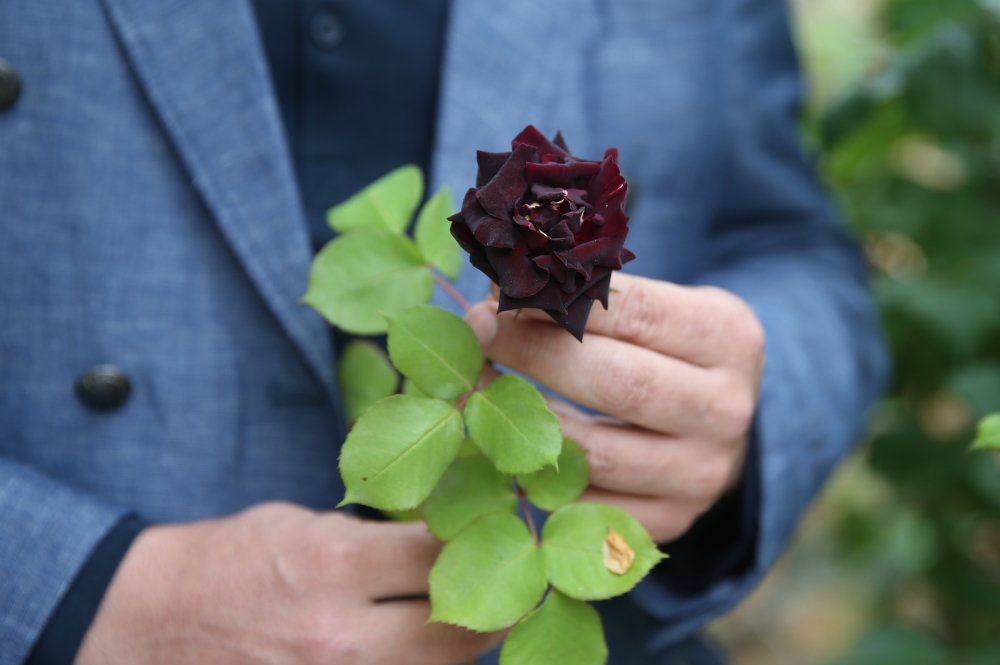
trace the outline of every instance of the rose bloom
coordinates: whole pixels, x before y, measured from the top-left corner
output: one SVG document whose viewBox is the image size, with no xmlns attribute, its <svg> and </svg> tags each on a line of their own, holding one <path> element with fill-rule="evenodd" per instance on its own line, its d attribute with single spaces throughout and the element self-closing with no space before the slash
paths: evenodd
<svg viewBox="0 0 1000 665">
<path fill-rule="evenodd" d="M 467 191 L 460 212 L 450 217 L 452 235 L 469 254 L 471 263 L 500 287 L 499 312 L 527 307 L 541 309 L 581 341 L 593 302 L 599 299 L 606 310 L 611 272 L 636 257 L 623 246 L 628 230 L 624 206 L 628 187 L 617 166 L 617 149 L 609 149 L 601 162 L 573 158 L 559 133 L 552 142 L 530 125 L 512 141 L 512 152 L 494 153 L 479 151 L 476 187 Z"/>
</svg>

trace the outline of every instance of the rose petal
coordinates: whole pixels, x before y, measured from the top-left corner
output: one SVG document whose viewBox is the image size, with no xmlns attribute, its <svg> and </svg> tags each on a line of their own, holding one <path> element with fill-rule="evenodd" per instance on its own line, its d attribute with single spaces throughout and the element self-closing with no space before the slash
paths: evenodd
<svg viewBox="0 0 1000 665">
<path fill-rule="evenodd" d="M 535 224 L 521 216 L 520 214 L 514 214 L 513 220 L 530 250 L 535 250 L 545 246 L 549 239 L 547 235 L 538 229 Z"/>
<path fill-rule="evenodd" d="M 539 204 L 534 207 L 526 206 L 519 206 L 518 211 L 525 210 L 521 214 L 539 228 L 544 229 L 561 216 L 558 206 L 550 204 Z"/>
<path fill-rule="evenodd" d="M 470 253 L 482 247 L 466 224 L 461 213 L 456 213 L 447 219 L 452 222 L 450 229 L 452 235 L 465 251 Z"/>
<path fill-rule="evenodd" d="M 557 133 L 553 140 L 553 143 L 562 149 L 567 153 L 571 153 L 561 132 L 562 131 L 557 130 Z"/>
<path fill-rule="evenodd" d="M 564 218 L 548 230 L 549 241 L 548 246 L 551 250 L 569 250 L 573 245 L 573 234 L 565 218 Z"/>
<path fill-rule="evenodd" d="M 586 298 L 579 298 L 572 304 L 567 309 L 565 314 L 550 309 L 545 311 L 551 318 L 574 336 L 578 341 L 582 342 L 584 332 L 591 308 L 593 304 L 593 300 Z"/>
<path fill-rule="evenodd" d="M 579 299 L 585 298 L 588 291 L 596 284 L 607 277 L 611 274 L 611 270 L 607 268 L 596 268 L 591 279 L 587 280 L 574 273 L 569 274 L 567 281 L 574 280 L 575 289 L 571 294 L 563 290 L 562 297 L 564 306 L 568 308 Z"/>
<path fill-rule="evenodd" d="M 494 283 L 499 283 L 499 277 L 489 262 L 486 256 L 485 248 L 477 242 L 469 228 L 461 221 L 452 220 L 451 231 L 452 235 L 463 249 L 470 254 L 470 262 L 474 267 L 482 272 Z M 456 217 L 460 215 L 454 215 L 451 217 Z"/>
<path fill-rule="evenodd" d="M 614 269 L 621 269 L 620 255 L 624 237 L 607 237 L 594 240 L 565 251 L 555 252 L 554 254 L 566 267 L 576 271 L 587 279 L 591 279 L 593 270 L 597 265 Z"/>
<path fill-rule="evenodd" d="M 582 244 L 602 237 L 617 236 L 625 237 L 628 232 L 628 217 L 621 211 L 621 201 L 614 201 L 607 205 L 603 205 L 596 209 L 593 215 L 586 217 L 575 237 L 577 244 Z"/>
<path fill-rule="evenodd" d="M 587 190 L 581 189 L 566 189 L 567 198 L 573 203 L 578 206 L 589 209 L 592 207 L 588 200 L 588 194 Z"/>
<path fill-rule="evenodd" d="M 592 300 L 596 300 L 600 301 L 604 309 L 608 310 L 608 300 L 610 289 L 610 282 L 611 274 L 609 270 L 607 275 L 596 282 L 586 290 L 585 295 Z"/>
<path fill-rule="evenodd" d="M 539 184 L 531 184 L 530 189 L 531 193 L 536 197 L 537 201 L 545 203 L 555 201 L 559 201 L 566 198 L 567 190 L 560 187 L 551 187 Z"/>
<path fill-rule="evenodd" d="M 580 208 L 575 211 L 563 215 L 563 221 L 566 223 L 569 230 L 574 236 L 579 232 L 582 227 L 582 222 L 583 216 L 586 211 L 582 208 Z"/>
<path fill-rule="evenodd" d="M 550 141 L 533 125 L 528 125 L 512 142 L 512 149 L 515 149 L 521 145 L 526 144 L 536 149 L 539 156 L 544 162 L 544 156 L 551 155 L 561 158 L 565 158 L 570 157 L 569 152 L 557 144 Z"/>
<path fill-rule="evenodd" d="M 599 172 L 601 163 L 588 161 L 579 161 L 567 164 L 551 163 L 546 164 L 534 163 L 528 163 L 525 170 L 527 181 L 531 183 L 537 183 L 554 187 L 581 189 L 586 189 L 589 182 Z"/>
<path fill-rule="evenodd" d="M 510 156 L 511 152 L 504 152 L 494 153 L 482 151 L 477 151 L 477 161 L 479 168 L 477 175 L 476 187 L 482 187 L 491 180 L 498 173 L 500 169 Z"/>
<path fill-rule="evenodd" d="M 528 184 L 525 178 L 525 163 L 537 161 L 537 155 L 535 150 L 531 145 L 523 144 L 517 147 L 496 174 L 488 183 L 477 190 L 476 196 L 486 213 L 494 217 L 511 221 L 510 211 L 519 203 L 527 190 Z"/>
<path fill-rule="evenodd" d="M 565 266 L 551 255 L 541 255 L 533 258 L 533 260 L 537 266 L 548 273 L 559 282 L 565 282 L 568 274 Z"/>
<path fill-rule="evenodd" d="M 566 306 L 564 302 L 564 297 L 557 283 L 550 282 L 536 294 L 525 298 L 513 298 L 500 291 L 498 312 L 527 308 L 531 308 L 556 311 L 562 313 L 566 312 Z"/>
<path fill-rule="evenodd" d="M 548 274 L 537 267 L 528 255 L 516 253 L 511 250 L 486 247 L 486 256 L 489 262 L 498 275 L 501 291 L 514 298 L 524 298 L 538 293 L 548 282 Z"/>
<path fill-rule="evenodd" d="M 614 195 L 621 188 L 625 186 L 625 182 L 616 163 L 611 158 L 605 158 L 600 164 L 599 170 L 587 187 L 588 199 L 594 207 L 598 207 Z"/>
<path fill-rule="evenodd" d="M 460 215 L 479 243 L 486 246 L 501 248 L 519 248 L 525 245 L 524 241 L 513 223 L 490 216 L 483 210 L 477 198 L 475 189 L 470 189 L 464 200 Z"/>
</svg>

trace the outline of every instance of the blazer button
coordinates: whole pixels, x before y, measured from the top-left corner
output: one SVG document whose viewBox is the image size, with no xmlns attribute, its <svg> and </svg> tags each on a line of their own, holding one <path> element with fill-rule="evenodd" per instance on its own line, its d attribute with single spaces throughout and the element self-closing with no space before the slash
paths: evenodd
<svg viewBox="0 0 1000 665">
<path fill-rule="evenodd" d="M 4 60 L 0 59 L 0 109 L 4 109 L 14 104 L 19 97 L 21 88 L 19 76 L 12 66 Z"/>
<path fill-rule="evenodd" d="M 93 409 L 104 411 L 115 409 L 123 404 L 129 396 L 131 391 L 130 381 L 120 369 L 112 365 L 100 365 L 94 367 L 80 376 L 75 385 L 75 391 L 77 396 L 84 404 Z"/>
</svg>

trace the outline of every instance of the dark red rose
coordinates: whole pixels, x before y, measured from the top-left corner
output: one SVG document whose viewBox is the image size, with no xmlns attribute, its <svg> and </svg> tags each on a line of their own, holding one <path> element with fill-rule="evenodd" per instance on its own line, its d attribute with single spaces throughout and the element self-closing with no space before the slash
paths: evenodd
<svg viewBox="0 0 1000 665">
<path fill-rule="evenodd" d="M 512 141 L 512 152 L 501 153 L 477 152 L 479 169 L 475 188 L 468 189 L 460 212 L 450 217 L 452 235 L 469 254 L 471 263 L 501 288 L 499 311 L 523 308 L 540 308 L 581 341 L 594 299 L 600 301 L 606 310 L 611 272 L 636 257 L 623 246 L 628 230 L 624 207 L 627 185 L 617 166 L 617 149 L 608 149 L 602 162 L 573 158 L 559 133 L 552 142 L 530 125 Z"/>
</svg>

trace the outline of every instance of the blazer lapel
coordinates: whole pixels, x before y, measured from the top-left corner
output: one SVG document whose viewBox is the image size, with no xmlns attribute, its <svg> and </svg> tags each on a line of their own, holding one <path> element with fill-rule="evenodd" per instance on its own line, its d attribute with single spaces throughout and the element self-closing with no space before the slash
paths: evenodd
<svg viewBox="0 0 1000 665">
<path fill-rule="evenodd" d="M 335 394 L 332 351 L 328 327 L 317 314 L 297 302 L 305 292 L 312 251 L 288 149 L 251 8 L 245 0 L 102 0 L 137 76 L 199 192 L 227 240 L 271 310 L 300 349 L 330 394 Z"/>
</svg>

